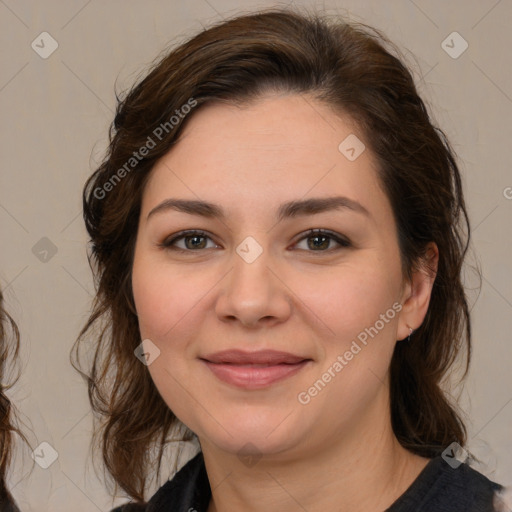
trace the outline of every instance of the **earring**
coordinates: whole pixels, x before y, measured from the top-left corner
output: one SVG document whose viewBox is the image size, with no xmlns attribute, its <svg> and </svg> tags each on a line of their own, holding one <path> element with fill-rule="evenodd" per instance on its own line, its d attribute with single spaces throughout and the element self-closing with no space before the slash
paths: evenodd
<svg viewBox="0 0 512 512">
<path fill-rule="evenodd" d="M 408 325 L 406 326 L 410 329 L 410 333 L 409 333 L 407 341 L 410 342 L 411 336 L 413 332 L 413 329 L 409 326 Z"/>
</svg>

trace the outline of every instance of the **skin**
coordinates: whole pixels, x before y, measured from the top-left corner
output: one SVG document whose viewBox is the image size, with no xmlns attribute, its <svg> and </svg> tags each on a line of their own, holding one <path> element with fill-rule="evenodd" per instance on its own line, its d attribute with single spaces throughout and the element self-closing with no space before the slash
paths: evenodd
<svg viewBox="0 0 512 512">
<path fill-rule="evenodd" d="M 148 368 L 162 397 L 178 418 L 196 433 L 200 441 L 213 494 L 208 512 L 301 510 L 378 511 L 390 506 L 409 486 L 429 461 L 402 449 L 391 429 L 388 372 L 394 346 L 424 321 L 435 276 L 419 270 L 409 282 L 402 277 L 395 221 L 390 204 L 379 184 L 375 162 L 368 146 L 355 161 L 349 161 L 337 147 L 352 132 L 363 140 L 351 120 L 306 95 L 267 95 L 243 108 L 222 104 L 209 105 L 193 114 L 178 144 L 156 164 L 144 192 L 134 260 L 132 283 L 142 339 L 150 339 L 161 353 Z M 258 390 L 244 390 L 218 380 L 198 357 L 232 347 L 245 350 L 276 349 L 312 359 L 298 374 Z M 402 308 L 307 405 L 298 402 L 298 393 L 308 390 L 366 328 L 371 326 L 397 302 Z M 343 195 L 363 205 L 369 216 L 344 208 L 278 220 L 276 211 L 283 202 Z M 148 217 L 148 213 L 168 198 L 204 200 L 224 208 L 225 219 L 208 218 L 164 208 Z M 256 260 L 248 264 L 235 250 L 248 235 L 255 239 L 263 251 Z M 176 240 L 181 252 L 159 245 L 184 229 L 206 230 L 208 238 Z M 351 241 L 350 247 L 304 234 L 311 228 L 327 229 Z M 432 243 L 429 263 L 436 268 L 439 251 Z"/>
</svg>

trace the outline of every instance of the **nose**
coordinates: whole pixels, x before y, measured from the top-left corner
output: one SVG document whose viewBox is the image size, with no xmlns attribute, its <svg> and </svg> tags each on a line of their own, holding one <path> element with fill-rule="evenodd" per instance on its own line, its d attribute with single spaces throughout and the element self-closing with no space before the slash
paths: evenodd
<svg viewBox="0 0 512 512">
<path fill-rule="evenodd" d="M 255 260 L 250 263 L 234 251 L 232 260 L 233 267 L 222 283 L 215 307 L 216 314 L 220 320 L 224 322 L 239 323 L 245 327 L 251 328 L 268 327 L 285 321 L 290 316 L 292 308 L 292 302 L 289 289 L 277 275 L 277 270 L 265 251 Z"/>
</svg>

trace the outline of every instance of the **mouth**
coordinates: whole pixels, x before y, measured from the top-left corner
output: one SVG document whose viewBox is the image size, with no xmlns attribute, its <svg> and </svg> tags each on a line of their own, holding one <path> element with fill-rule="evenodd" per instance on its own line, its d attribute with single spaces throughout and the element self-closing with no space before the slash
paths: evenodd
<svg viewBox="0 0 512 512">
<path fill-rule="evenodd" d="M 312 359 L 284 352 L 268 350 L 253 352 L 247 352 L 239 350 L 230 350 L 219 352 L 199 358 L 219 380 L 243 389 L 259 389 L 267 387 L 274 383 L 293 376 L 306 366 Z"/>
</svg>

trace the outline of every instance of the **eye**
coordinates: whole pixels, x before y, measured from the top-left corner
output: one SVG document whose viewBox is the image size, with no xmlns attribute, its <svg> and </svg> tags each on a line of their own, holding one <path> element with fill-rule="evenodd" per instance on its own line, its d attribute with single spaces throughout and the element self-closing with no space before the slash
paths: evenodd
<svg viewBox="0 0 512 512">
<path fill-rule="evenodd" d="M 183 231 L 164 240 L 159 246 L 166 249 L 190 252 L 205 249 L 217 248 L 219 247 L 206 232 L 199 230 L 189 230 Z M 338 248 L 345 247 L 350 247 L 351 243 L 346 239 L 331 231 L 320 229 L 311 229 L 305 235 L 300 238 L 298 243 L 294 244 L 294 247 L 311 252 L 326 252 L 330 249 L 335 251 L 336 247 L 332 247 L 333 243 L 338 245 Z M 304 241 L 306 242 L 306 248 L 298 246 Z M 208 246 L 208 240 L 212 245 Z"/>
<path fill-rule="evenodd" d="M 166 239 L 158 246 L 168 249 L 186 251 L 193 251 L 218 247 L 211 239 L 209 235 L 205 232 L 197 230 L 188 230 L 179 233 L 171 238 Z M 213 243 L 213 246 L 208 247 L 207 239 Z M 182 244 L 178 246 L 178 242 Z"/>
<path fill-rule="evenodd" d="M 332 250 L 332 242 L 334 242 L 341 247 L 350 247 L 351 243 L 346 239 L 341 237 L 335 233 L 327 230 L 319 229 L 310 229 L 298 242 L 306 241 L 306 249 L 297 246 L 301 244 L 295 244 L 295 246 L 302 250 L 307 250 L 310 252 L 328 252 L 327 250 L 331 248 Z"/>
</svg>

